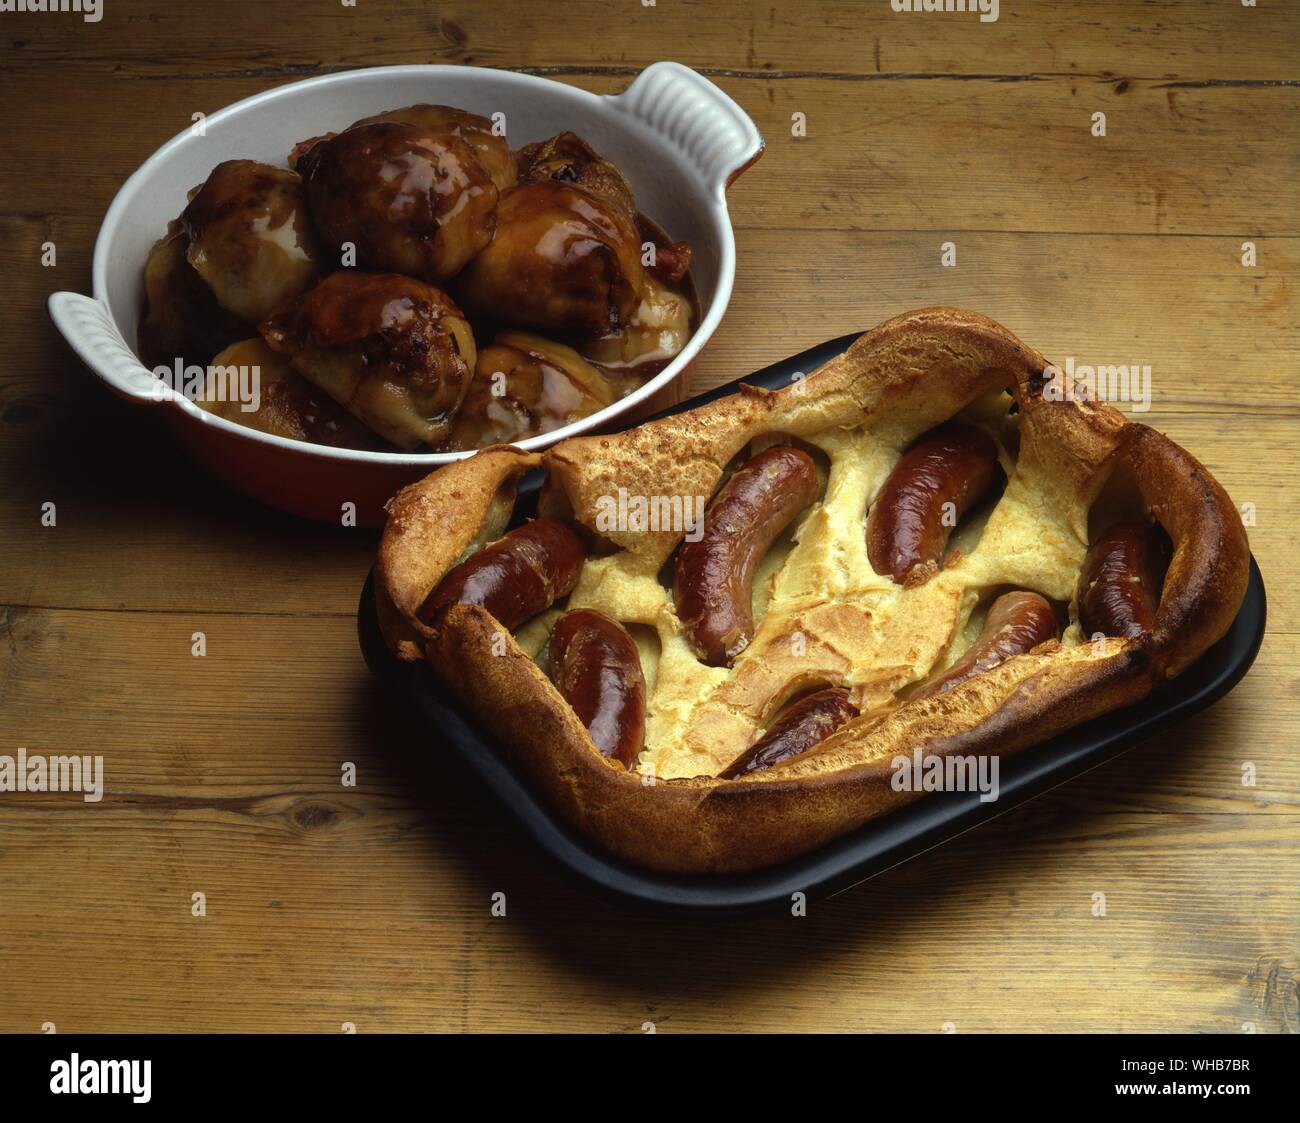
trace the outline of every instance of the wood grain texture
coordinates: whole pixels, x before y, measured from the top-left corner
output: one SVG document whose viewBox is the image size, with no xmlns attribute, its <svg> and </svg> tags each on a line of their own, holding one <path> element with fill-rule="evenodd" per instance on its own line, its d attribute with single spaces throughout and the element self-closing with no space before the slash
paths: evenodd
<svg viewBox="0 0 1300 1123">
<path fill-rule="evenodd" d="M 1300 109 L 1300 83 L 1245 87 L 1230 85 L 1172 87 L 1155 81 L 1048 76 L 1024 83 L 981 77 L 945 86 L 914 77 L 867 85 L 810 78 L 727 77 L 714 80 L 751 115 L 768 143 L 763 159 L 731 189 L 738 224 L 790 230 L 1016 231 L 1212 234 L 1232 238 L 1292 235 L 1298 198 L 1295 155 L 1274 131 L 1243 129 L 1239 107 L 1247 96 L 1259 120 L 1285 121 Z M 99 73 L 78 76 L 76 110 L 57 99 L 29 98 L 27 72 L 0 69 L 0 89 L 27 105 L 23 118 L 30 135 L 56 136 L 72 127 L 79 136 L 114 136 L 104 158 L 86 162 L 84 147 L 47 145 L 50 154 L 33 168 L 21 130 L 0 133 L 0 195 L 7 210 L 48 220 L 48 200 L 65 194 L 97 220 L 126 176 L 164 141 L 190 128 L 193 112 L 211 113 L 234 101 L 288 81 L 254 77 L 178 79 L 161 105 L 158 82 Z M 560 74 L 560 80 L 601 94 L 620 91 L 630 79 L 599 74 Z M 1091 135 L 1094 112 L 1106 113 L 1107 136 Z M 807 136 L 792 136 L 793 114 L 804 114 Z"/>
<path fill-rule="evenodd" d="M 164 80 L 230 75 L 287 76 L 379 64 L 448 63 L 545 71 L 604 70 L 630 74 L 659 59 L 672 58 L 709 73 L 799 74 L 853 81 L 922 74 L 942 81 L 989 73 L 1020 79 L 1039 73 L 1083 73 L 1160 78 L 1173 81 L 1276 81 L 1296 78 L 1300 56 L 1292 12 L 1283 4 L 1260 3 L 1254 10 L 1212 0 L 1184 0 L 1177 4 L 1098 0 L 1086 5 L 1001 4 L 998 21 L 981 25 L 976 14 L 937 18 L 892 13 L 889 1 L 821 0 L 807 5 L 766 1 L 663 0 L 651 6 L 636 0 L 536 0 L 526 5 L 416 0 L 360 0 L 351 8 L 308 0 L 225 0 L 202 11 L 191 5 L 118 0 L 89 35 L 74 19 L 14 30 L 5 68 L 19 70 L 53 61 L 68 67 Z"/>
<path fill-rule="evenodd" d="M 98 26 L 67 16 L 6 16 L 0 30 L 0 94 L 22 109 L 0 135 L 0 242 L 7 290 L 0 313 L 0 752 L 102 754 L 105 798 L 91 805 L 74 795 L 0 794 L 0 960 L 24 965 L 0 981 L 0 1030 L 298 1030 L 591 1030 L 617 1032 L 718 1030 L 1085 1031 L 1300 1032 L 1300 609 L 1295 512 L 1300 472 L 1298 276 L 1300 17 L 1290 5 L 1218 3 L 1004 4 L 994 25 L 966 15 L 893 15 L 887 2 L 587 4 L 239 2 L 193 5 L 111 0 Z M 914 306 L 953 302 L 993 315 L 1056 360 L 1150 364 L 1153 424 L 1193 451 L 1252 512 L 1251 542 L 1270 592 L 1270 629 L 1255 669 L 1225 701 L 1153 742 L 901 868 L 793 916 L 719 922 L 631 915 L 573 883 L 533 849 L 477 779 L 373 686 L 356 649 L 353 611 L 376 541 L 370 532 L 285 520 L 204 480 L 148 416 L 101 391 L 48 326 L 42 302 L 54 288 L 88 289 L 90 255 L 101 215 L 123 178 L 197 109 L 208 111 L 286 80 L 362 65 L 436 61 L 525 69 L 606 93 L 665 56 L 704 69 L 751 113 L 769 141 L 767 155 L 731 191 L 740 272 L 728 317 L 690 376 L 697 391 Z M 44 501 L 57 502 L 57 527 L 39 525 Z M 1088 131 L 1095 110 L 1108 114 L 1105 139 Z M 957 266 L 940 265 L 942 241 L 957 244 Z M 808 137 L 790 136 L 793 113 L 807 114 Z M 58 246 L 57 268 L 38 262 L 45 241 Z M 206 894 L 207 916 L 191 916 L 192 893 Z M 1258 247 L 1255 267 L 1240 264 L 1244 240 Z M 490 915 L 494 892 L 506 894 L 507 916 Z"/>
</svg>

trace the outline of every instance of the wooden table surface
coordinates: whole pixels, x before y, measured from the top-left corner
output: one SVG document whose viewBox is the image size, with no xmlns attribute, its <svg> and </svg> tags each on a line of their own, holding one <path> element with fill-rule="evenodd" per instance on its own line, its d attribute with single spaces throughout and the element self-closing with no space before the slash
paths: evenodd
<svg viewBox="0 0 1300 1123">
<path fill-rule="evenodd" d="M 105 795 L 0 794 L 0 1029 L 296 1031 L 473 1030 L 843 1030 L 1300 1032 L 1300 607 L 1297 522 L 1300 11 L 1284 0 L 1060 4 L 1004 0 L 996 23 L 967 14 L 895 14 L 886 0 L 772 4 L 678 0 L 559 3 L 286 0 L 208 3 L 107 1 L 99 24 L 71 14 L 0 14 L 0 234 L 6 291 L 0 314 L 0 752 L 103 754 Z M 295 522 L 227 493 L 197 472 L 148 414 L 109 397 L 57 337 L 43 310 L 51 290 L 89 290 L 89 259 L 102 212 L 129 172 L 191 117 L 296 78 L 375 64 L 435 62 L 520 69 L 605 93 L 663 57 L 701 69 L 749 111 L 768 141 L 766 155 L 730 192 L 740 265 L 731 309 L 692 378 L 699 390 L 914 306 L 957 303 L 990 314 L 1052 357 L 1152 365 L 1152 423 L 1194 452 L 1255 516 L 1249 536 L 1269 589 L 1269 631 L 1255 669 L 1225 701 L 1148 745 L 905 866 L 792 917 L 707 921 L 627 913 L 560 874 L 430 730 L 414 726 L 378 695 L 357 652 L 353 612 L 377 540 L 372 532 Z M 356 763 L 357 787 L 340 785 L 343 763 Z M 956 266 L 940 264 L 942 242 L 957 246 Z"/>
</svg>

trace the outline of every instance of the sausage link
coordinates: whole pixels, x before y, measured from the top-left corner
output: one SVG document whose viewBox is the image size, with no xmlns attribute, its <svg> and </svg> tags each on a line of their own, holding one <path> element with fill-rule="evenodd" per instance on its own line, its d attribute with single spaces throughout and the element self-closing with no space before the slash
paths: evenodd
<svg viewBox="0 0 1300 1123">
<path fill-rule="evenodd" d="M 1058 624 L 1056 614 L 1048 602 L 1038 594 L 1027 591 L 1013 591 L 998 597 L 991 605 L 981 632 L 969 649 L 946 671 L 913 696 L 917 698 L 928 697 L 947 691 L 970 678 L 996 666 L 1013 656 L 1030 651 L 1039 644 L 1058 636 Z"/>
<path fill-rule="evenodd" d="M 550 639 L 551 674 L 561 694 L 572 707 L 602 754 L 615 759 L 631 770 L 644 744 L 646 712 L 646 688 L 638 650 L 630 634 L 619 622 L 593 609 L 580 609 L 566 613 L 556 624 Z"/>
<path fill-rule="evenodd" d="M 1087 637 L 1098 633 L 1114 637 L 1134 638 L 1152 630 L 1165 569 L 1169 563 L 1163 534 L 1150 522 L 1134 519 L 1115 524 L 1098 538 L 1086 555 L 1078 589 L 1078 610 L 1080 624 Z"/>
<path fill-rule="evenodd" d="M 792 704 L 745 753 L 720 774 L 720 778 L 729 779 L 764 770 L 807 751 L 828 737 L 847 721 L 858 715 L 859 711 L 849 700 L 849 692 L 841 688 L 829 688 L 806 696 Z"/>
<path fill-rule="evenodd" d="M 945 547 L 957 520 L 994 485 L 1000 473 L 995 442 L 979 427 L 963 422 L 950 422 L 936 428 L 904 454 L 881 488 L 868 519 L 867 535 L 868 557 L 874 570 L 901 585 L 921 584 L 939 570 Z M 943 519 L 946 503 L 953 503 L 956 518 Z"/>
<path fill-rule="evenodd" d="M 779 445 L 752 457 L 730 477 L 706 510 L 701 540 L 683 543 L 679 551 L 674 576 L 674 599 L 678 616 L 699 656 L 711 666 L 725 666 L 748 646 L 753 634 L 752 583 L 758 562 L 795 517 L 817 497 L 818 487 L 815 464 L 807 452 Z"/>
<path fill-rule="evenodd" d="M 417 617 L 431 625 L 440 609 L 453 603 L 481 605 L 511 632 L 574 589 L 586 557 L 586 546 L 579 536 L 566 522 L 539 517 L 489 544 L 449 571 L 422 604 Z"/>
</svg>

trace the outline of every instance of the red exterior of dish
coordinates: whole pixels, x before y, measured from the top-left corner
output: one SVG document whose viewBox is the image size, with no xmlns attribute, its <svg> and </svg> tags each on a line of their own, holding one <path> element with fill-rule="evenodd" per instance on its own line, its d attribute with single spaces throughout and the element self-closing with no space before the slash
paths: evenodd
<svg viewBox="0 0 1300 1123">
<path fill-rule="evenodd" d="M 167 405 L 160 410 L 180 445 L 197 464 L 227 486 L 255 500 L 284 511 L 318 521 L 338 523 L 344 516 L 344 503 L 355 503 L 356 526 L 381 528 L 385 520 L 384 503 L 402 487 L 431 473 L 438 465 L 408 465 L 345 461 L 321 454 L 316 446 L 305 443 L 289 451 L 196 419 L 176 405 Z M 678 376 L 636 408 L 597 431 L 616 431 L 627 427 L 637 419 L 681 402 L 692 363 L 688 363 Z"/>
<path fill-rule="evenodd" d="M 382 527 L 385 517 L 383 505 L 401 487 L 428 474 L 424 467 L 335 460 L 315 453 L 311 444 L 303 443 L 301 452 L 264 444 L 195 419 L 178 408 L 168 407 L 161 411 L 180 444 L 198 465 L 232 489 L 275 508 L 318 521 L 340 523 L 344 517 L 344 504 L 350 502 L 356 506 L 356 526 Z"/>
</svg>

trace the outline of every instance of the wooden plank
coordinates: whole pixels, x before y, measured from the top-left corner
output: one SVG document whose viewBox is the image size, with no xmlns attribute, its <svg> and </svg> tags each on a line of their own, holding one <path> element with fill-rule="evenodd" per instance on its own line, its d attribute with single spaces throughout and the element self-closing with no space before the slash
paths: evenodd
<svg viewBox="0 0 1300 1123">
<path fill-rule="evenodd" d="M 52 1020 L 61 1031 L 335 1032 L 348 1020 L 361 1032 L 454 1030 L 640 1032 L 648 1020 L 661 1032 L 781 1032 L 800 1025 L 827 1031 L 936 1032 L 949 1021 L 961 1032 L 1239 1032 L 1248 1021 L 1260 1032 L 1297 1032 L 1294 906 L 1280 889 L 1298 876 L 1295 819 L 1242 815 L 1065 817 L 1020 835 L 1018 815 L 818 907 L 802 920 L 779 915 L 736 923 L 671 920 L 628 914 L 486 835 L 434 866 L 427 831 L 369 822 L 349 832 L 232 823 L 229 817 L 187 812 L 159 817 L 144 811 L 93 827 L 71 825 L 69 815 L 26 815 L 23 832 L 6 831 L 5 901 L 19 888 L 17 868 L 42 889 L 39 910 L 0 903 L 0 951 L 26 968 L 6 985 L 4 1028 L 29 1032 Z M 506 893 L 507 917 L 491 918 L 489 892 Z M 207 917 L 191 917 L 191 892 L 206 892 Z M 1097 892 L 1106 893 L 1106 917 L 1090 915 Z"/>
<path fill-rule="evenodd" d="M 698 385 L 714 385 L 845 333 L 864 330 L 910 308 L 944 304 L 971 308 L 997 319 L 1055 361 L 1150 364 L 1153 411 L 1292 410 L 1300 355 L 1296 277 L 1300 270 L 1300 238 L 1258 239 L 1256 268 L 1242 267 L 1240 238 L 965 232 L 948 237 L 927 232 L 802 232 L 752 228 L 739 206 L 737 282 L 726 319 L 701 358 Z M 955 243 L 956 266 L 941 265 L 941 243 Z"/>
<path fill-rule="evenodd" d="M 368 688 L 345 620 L 39 612 L 20 617 L 7 637 L 0 692 L 4 752 L 76 749 L 105 756 L 106 800 L 91 806 L 70 795 L 7 794 L 0 801 L 0 955 L 27 964 L 8 984 L 0 1012 L 4 1029 L 25 1030 L 52 1019 L 61 1030 L 332 1030 L 351 1020 L 361 1029 L 592 1030 L 638 1032 L 648 1019 L 662 1032 L 792 1026 L 934 1032 L 947 1020 L 962 1030 L 1238 1031 L 1245 1020 L 1267 1033 L 1300 1029 L 1293 893 L 1300 871 L 1295 754 L 1272 731 L 1295 724 L 1296 639 L 1275 640 L 1259 670 L 1208 715 L 1218 728 L 1200 720 L 903 868 L 818 906 L 802 921 L 779 914 L 738 923 L 633 917 L 565 878 L 534 850 L 466 770 Z M 1238 758 L 1247 745 L 1262 777 L 1254 792 L 1240 787 Z M 193 628 L 209 632 L 209 655 L 195 660 L 186 650 Z M 339 785 L 341 759 L 357 764 L 358 787 Z M 491 917 L 489 894 L 506 893 L 507 917 Z M 191 893 L 206 894 L 207 917 L 191 916 Z M 84 692 L 69 698 L 66 671 L 74 665 Z M 1106 893 L 1106 917 L 1090 915 L 1095 892 Z"/>
<path fill-rule="evenodd" d="M 246 0 L 204 6 L 109 0 L 99 25 L 68 15 L 8 15 L 0 48 L 0 97 L 21 110 L 0 136 L 0 246 L 8 287 L 0 321 L 0 749 L 103 754 L 107 795 L 91 806 L 72 795 L 0 794 L 0 958 L 23 966 L 0 985 L 0 1030 L 133 1030 L 544 1029 L 657 1030 L 1111 1030 L 1300 1032 L 1300 756 L 1300 604 L 1297 600 L 1297 187 L 1300 8 L 1222 0 L 1003 5 L 996 24 L 967 15 L 893 15 L 885 1 L 564 3 Z M 769 152 L 731 191 L 741 270 L 729 315 L 691 376 L 696 390 L 923 303 L 958 303 L 994 315 L 1052 357 L 1153 365 L 1153 423 L 1196 453 L 1257 516 L 1250 537 L 1270 590 L 1270 631 L 1253 672 L 1221 703 L 1130 754 L 810 913 L 726 922 L 633 915 L 575 884 L 541 856 L 455 756 L 373 685 L 355 647 L 354 600 L 376 545 L 372 533 L 296 523 L 228 494 L 199 475 L 149 418 L 100 390 L 49 327 L 42 304 L 52 288 L 88 290 L 90 250 L 105 207 L 128 174 L 190 117 L 298 77 L 381 63 L 444 62 L 524 68 L 607 94 L 659 57 L 703 68 L 756 118 Z M 36 521 L 43 500 L 59 502 L 57 530 Z M 39 246 L 56 242 L 59 267 L 39 268 Z M 1258 242 L 1258 266 L 1238 264 L 1245 239 Z M 939 266 L 944 240 L 957 242 L 958 266 Z M 1095 110 L 1108 114 L 1104 140 L 1087 129 Z M 790 136 L 793 113 L 807 113 L 808 137 Z M 357 788 L 339 783 L 343 761 L 358 766 Z M 507 917 L 489 915 L 495 891 L 507 893 Z M 207 893 L 207 917 L 190 915 L 194 891 Z M 206 634 L 208 655 L 189 654 L 194 631 Z"/>
<path fill-rule="evenodd" d="M 1135 811 L 1211 815 L 1250 812 L 1254 814 L 1296 814 L 1300 809 L 1300 754 L 1295 754 L 1293 739 L 1276 733 L 1300 725 L 1300 680 L 1294 659 L 1300 654 L 1300 636 L 1269 632 L 1254 667 L 1223 702 L 1113 762 L 1053 791 L 1047 799 L 1059 812 L 1110 813 Z M 1253 775 L 1245 766 L 1254 765 Z"/>
<path fill-rule="evenodd" d="M 1294 234 L 1300 188 L 1295 136 L 1241 128 L 1243 111 L 1263 120 L 1293 119 L 1300 108 L 1300 85 L 1251 88 L 1215 85 L 1172 88 L 1153 81 L 1114 82 L 1064 75 L 1031 82 L 973 80 L 947 85 L 916 78 L 864 85 L 799 78 L 783 81 L 720 77 L 717 82 L 751 114 L 768 142 L 767 154 L 731 189 L 737 223 L 771 229 L 927 230 L 948 238 L 969 231 L 1034 231 L 1212 234 L 1229 240 Z M 23 96 L 29 131 L 0 133 L 0 195 L 9 211 L 44 214 L 52 197 L 99 216 L 125 178 L 160 144 L 188 126 L 193 111 L 209 112 L 278 83 L 267 79 L 190 79 L 171 82 L 165 106 L 159 107 L 157 84 L 92 73 L 78 79 L 79 99 L 75 114 L 36 77 Z M 55 147 L 34 166 L 27 156 L 27 135 L 59 136 L 74 127 L 84 144 Z M 564 80 L 601 93 L 621 89 L 627 79 L 565 75 Z M 1107 136 L 1093 137 L 1090 124 L 1095 111 L 1107 113 Z M 806 115 L 807 136 L 791 136 L 794 113 Z"/>
<path fill-rule="evenodd" d="M 113 0 L 97 25 L 71 18 L 12 21 L 1 65 L 23 71 L 56 62 L 152 78 L 255 73 L 276 75 L 399 63 L 455 63 L 546 71 L 574 67 L 632 72 L 665 57 L 712 72 L 744 71 L 773 76 L 794 72 L 830 77 L 926 74 L 941 79 L 977 74 L 1079 73 L 1206 80 L 1294 80 L 1300 60 L 1300 22 L 1292 5 L 1263 3 L 1251 8 L 1218 0 L 1183 0 L 1177 6 L 1098 0 L 1086 5 L 1001 2 L 996 22 L 981 22 L 977 13 L 931 14 L 895 13 L 886 1 L 837 0 L 810 5 L 779 5 L 766 0 L 721 4 L 703 0 L 668 0 L 648 6 L 632 0 L 614 9 L 604 0 L 540 0 L 527 4 L 424 3 L 417 0 L 363 0 L 352 8 L 310 0 L 226 0 L 220 5 L 151 4 L 144 0 Z"/>
<path fill-rule="evenodd" d="M 764 159 L 733 188 L 737 209 L 765 227 L 927 230 L 937 232 L 1046 230 L 1106 233 L 1208 233 L 1227 236 L 1294 233 L 1296 145 L 1241 128 L 1242 91 L 1221 87 L 1172 89 L 1155 82 L 1057 78 L 1033 83 L 970 81 L 951 87 L 905 81 L 878 84 L 865 96 L 850 84 L 803 85 L 797 81 L 766 83 L 767 99 L 751 96 L 750 84 L 734 79 L 719 80 L 752 114 L 770 144 Z M 1253 111 L 1281 121 L 1300 104 L 1300 86 L 1251 90 Z M 807 137 L 791 137 L 792 113 L 807 115 Z M 1106 137 L 1091 135 L 1092 114 L 1106 113 Z"/>
</svg>

